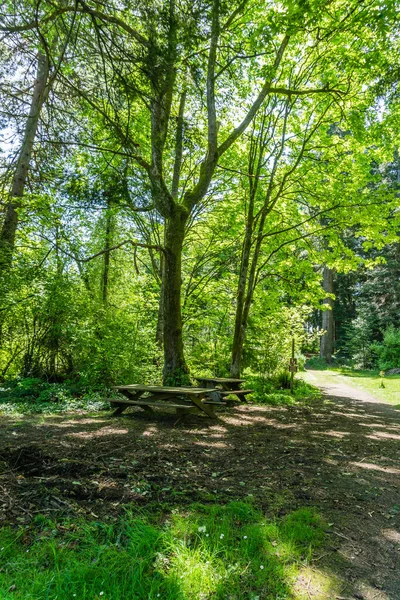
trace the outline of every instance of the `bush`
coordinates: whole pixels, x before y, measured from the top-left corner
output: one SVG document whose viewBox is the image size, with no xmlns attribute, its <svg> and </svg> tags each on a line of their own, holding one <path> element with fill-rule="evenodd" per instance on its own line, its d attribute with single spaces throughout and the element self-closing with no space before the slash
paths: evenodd
<svg viewBox="0 0 400 600">
<path fill-rule="evenodd" d="M 277 389 L 287 390 L 290 389 L 291 385 L 291 373 L 287 370 L 282 370 L 282 371 L 278 373 L 275 377 L 271 378 L 274 384 Z"/>
<path fill-rule="evenodd" d="M 375 343 L 371 345 L 371 352 L 376 355 L 379 369 L 384 370 L 400 367 L 400 329 L 395 329 L 393 325 L 391 325 L 385 330 L 383 341 L 380 343 Z"/>
<path fill-rule="evenodd" d="M 108 408 L 108 404 L 104 402 L 104 398 L 114 394 L 104 386 L 93 387 L 80 385 L 74 382 L 56 383 L 49 383 L 37 378 L 21 378 L 5 382 L 0 389 L 0 411 L 4 413 L 53 413 L 71 410 L 99 410 Z"/>
<path fill-rule="evenodd" d="M 307 383 L 301 379 L 295 379 L 293 393 L 288 389 L 283 389 L 281 386 L 283 378 L 275 377 L 255 376 L 246 377 L 246 384 L 254 390 L 251 397 L 254 402 L 259 404 L 280 405 L 289 405 L 297 402 L 301 402 L 318 399 L 322 396 L 319 389 Z M 287 381 L 285 372 L 285 382 Z"/>
<path fill-rule="evenodd" d="M 318 356 L 314 356 L 312 357 L 311 357 L 306 361 L 305 368 L 313 369 L 318 370 L 324 370 L 328 368 L 327 360 L 323 357 Z"/>
</svg>

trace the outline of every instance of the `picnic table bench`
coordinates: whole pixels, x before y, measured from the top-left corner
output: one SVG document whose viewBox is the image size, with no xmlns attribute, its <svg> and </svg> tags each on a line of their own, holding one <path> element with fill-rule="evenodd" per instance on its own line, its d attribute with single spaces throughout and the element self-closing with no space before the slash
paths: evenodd
<svg viewBox="0 0 400 600">
<path fill-rule="evenodd" d="M 250 389 L 243 389 L 241 387 L 245 380 L 236 378 L 200 377 L 196 377 L 197 382 L 207 388 L 217 388 L 213 390 L 209 389 L 210 396 L 217 401 L 225 398 L 230 395 L 236 395 L 239 401 L 246 401 L 244 397 L 254 391 Z"/>
<path fill-rule="evenodd" d="M 220 406 L 226 404 L 210 399 L 210 388 L 190 387 L 174 387 L 152 386 L 136 384 L 116 386 L 113 388 L 124 395 L 127 399 L 109 399 L 111 406 L 116 408 L 112 416 L 118 416 L 130 406 L 137 406 L 149 413 L 153 413 L 155 407 L 169 408 L 174 408 L 180 418 L 187 414 L 206 414 L 209 418 L 217 419 L 214 408 L 216 404 Z"/>
</svg>

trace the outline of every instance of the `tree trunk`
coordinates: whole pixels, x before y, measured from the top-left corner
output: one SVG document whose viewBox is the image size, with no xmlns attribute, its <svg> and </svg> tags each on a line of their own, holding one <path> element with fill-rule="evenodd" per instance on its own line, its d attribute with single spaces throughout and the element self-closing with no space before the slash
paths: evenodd
<svg viewBox="0 0 400 600">
<path fill-rule="evenodd" d="M 158 315 L 157 319 L 156 336 L 156 342 L 157 346 L 161 349 L 163 348 L 163 342 L 164 320 L 164 293 L 163 289 L 164 273 L 164 257 L 162 252 L 160 255 L 160 270 L 161 276 L 160 293 Z"/>
<path fill-rule="evenodd" d="M 326 360 L 329 365 L 332 361 L 332 357 L 334 350 L 334 331 L 333 308 L 333 298 L 325 298 L 324 304 L 329 306 L 330 308 L 322 312 L 322 327 L 325 333 L 321 338 L 320 345 L 320 356 Z M 324 267 L 323 276 L 323 289 L 328 293 L 333 293 L 333 271 L 327 267 Z"/>
<path fill-rule="evenodd" d="M 164 342 L 164 360 L 163 379 L 165 385 L 184 385 L 189 383 L 188 369 L 184 355 L 182 331 L 181 298 L 181 287 L 182 283 L 181 264 L 183 243 L 185 234 L 185 227 L 188 215 L 184 208 L 177 204 L 173 216 L 166 220 L 165 231 L 165 251 L 162 288 L 163 294 L 162 300 L 163 304 L 164 322 L 163 332 Z"/>
<path fill-rule="evenodd" d="M 115 228 L 114 204 L 112 200 L 112 195 L 113 191 L 112 186 L 106 195 L 107 206 L 105 213 L 104 248 L 103 263 L 103 267 L 101 275 L 101 297 L 103 309 L 101 316 L 98 322 L 98 337 L 100 341 L 102 349 L 102 366 L 101 368 L 103 381 L 109 387 L 113 382 L 108 353 L 106 345 L 106 339 L 105 332 L 108 326 L 109 306 L 109 291 L 111 259 L 110 249 L 113 245 Z"/>
<path fill-rule="evenodd" d="M 29 115 L 26 123 L 24 135 L 18 158 L 11 189 L 10 200 L 6 206 L 5 211 L 5 215 L 0 235 L 0 274 L 6 274 L 11 266 L 14 251 L 15 239 L 18 223 L 18 213 L 17 211 L 20 206 L 20 200 L 23 196 L 26 184 L 30 162 L 41 110 L 46 96 L 49 71 L 49 65 L 47 57 L 44 53 L 40 52 L 38 56 L 38 60 L 37 73 L 33 91 Z"/>
<path fill-rule="evenodd" d="M 114 222 L 114 216 L 111 209 L 113 209 L 111 200 L 107 197 L 107 206 L 105 218 L 105 233 L 103 262 L 102 283 L 101 281 L 102 300 L 104 309 L 107 308 L 108 301 L 109 281 L 110 263 L 111 253 L 109 251 L 113 244 Z"/>
<path fill-rule="evenodd" d="M 241 362 L 246 331 L 247 322 L 244 322 L 244 312 L 247 278 L 249 265 L 251 245 L 251 240 L 253 228 L 253 221 L 252 216 L 250 213 L 246 228 L 246 232 L 242 252 L 241 264 L 238 283 L 234 336 L 232 346 L 230 373 L 231 377 L 239 378 L 241 373 Z"/>
</svg>

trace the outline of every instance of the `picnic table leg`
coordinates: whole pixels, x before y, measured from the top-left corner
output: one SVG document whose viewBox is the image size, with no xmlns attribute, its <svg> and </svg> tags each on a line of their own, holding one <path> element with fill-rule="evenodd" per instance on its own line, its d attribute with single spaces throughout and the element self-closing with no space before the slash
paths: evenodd
<svg viewBox="0 0 400 600">
<path fill-rule="evenodd" d="M 111 403 L 111 405 L 115 405 L 117 406 L 116 410 L 112 413 L 112 417 L 116 416 L 120 416 L 126 409 L 130 407 L 130 405 L 128 404 L 119 404 L 118 406 L 118 400 L 115 400 L 117 401 Z M 134 400 L 139 398 L 143 393 L 144 392 L 134 392 L 134 393 L 127 391 L 128 392 L 122 391 L 123 395 L 130 399 Z M 150 412 L 154 412 L 151 409 L 150 410 Z"/>
<path fill-rule="evenodd" d="M 225 391 L 229 391 L 238 398 L 239 402 L 242 402 L 247 403 L 245 396 L 239 393 L 234 394 L 233 391 L 235 386 L 237 385 L 233 384 L 222 383 L 222 389 Z M 234 404 L 232 403 L 234 402 L 224 399 L 225 402 L 230 402 L 230 405 Z M 241 384 L 239 384 L 239 389 L 241 386 Z"/>
<path fill-rule="evenodd" d="M 148 405 L 142 405 L 138 407 L 142 409 L 149 414 L 154 414 L 154 410 Z"/>
<path fill-rule="evenodd" d="M 125 405 L 119 404 L 121 405 L 117 405 L 117 407 L 113 412 L 111 416 L 113 416 L 112 417 L 121 415 L 122 413 L 129 405 Z M 112 403 L 112 406 L 114 406 L 118 403 Z"/>
<path fill-rule="evenodd" d="M 218 418 L 214 411 L 212 406 L 204 404 L 201 400 L 200 398 L 196 398 L 192 397 L 192 402 L 202 411 L 206 413 L 209 417 L 213 419 L 217 419 Z"/>
<path fill-rule="evenodd" d="M 177 408 L 176 411 L 177 416 L 178 414 L 178 418 L 175 422 L 174 425 L 176 425 L 182 421 L 186 415 L 191 414 L 198 413 L 199 409 L 196 407 L 189 407 L 191 406 L 185 407 L 184 406 L 181 408 Z"/>
</svg>

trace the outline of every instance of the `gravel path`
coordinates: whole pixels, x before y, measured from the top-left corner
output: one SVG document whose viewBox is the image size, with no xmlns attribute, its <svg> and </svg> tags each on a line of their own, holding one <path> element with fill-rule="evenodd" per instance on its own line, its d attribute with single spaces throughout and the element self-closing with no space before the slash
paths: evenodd
<svg viewBox="0 0 400 600">
<path fill-rule="evenodd" d="M 322 390 L 324 394 L 329 396 L 347 398 L 361 402 L 374 403 L 381 403 L 383 407 L 387 405 L 380 399 L 372 395 L 366 391 L 349 382 L 348 378 L 334 371 L 317 371 L 307 370 L 304 375 L 304 379 L 311 384 L 318 386 Z"/>
</svg>

